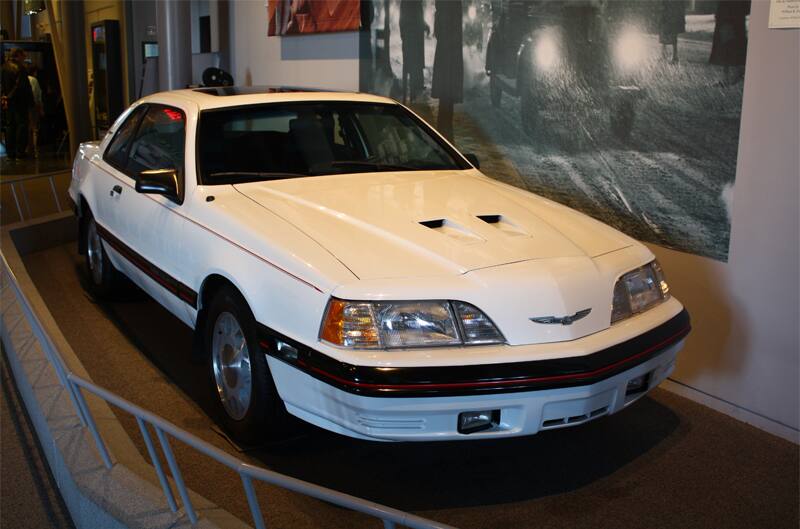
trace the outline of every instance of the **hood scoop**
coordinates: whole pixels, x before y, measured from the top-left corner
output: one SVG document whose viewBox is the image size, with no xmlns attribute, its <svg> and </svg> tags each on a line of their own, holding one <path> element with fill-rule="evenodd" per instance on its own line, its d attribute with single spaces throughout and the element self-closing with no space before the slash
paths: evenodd
<svg viewBox="0 0 800 529">
<path fill-rule="evenodd" d="M 529 237 L 531 233 L 529 233 L 516 223 L 510 220 L 507 216 L 499 214 L 491 214 L 487 215 L 477 215 L 477 218 L 490 225 L 491 225 L 508 236 L 521 237 Z"/>
<path fill-rule="evenodd" d="M 432 219 L 434 220 L 420 221 L 419 224 L 436 232 L 456 240 L 462 243 L 469 244 L 485 242 L 485 240 L 466 228 L 455 222 L 445 219 Z"/>
</svg>

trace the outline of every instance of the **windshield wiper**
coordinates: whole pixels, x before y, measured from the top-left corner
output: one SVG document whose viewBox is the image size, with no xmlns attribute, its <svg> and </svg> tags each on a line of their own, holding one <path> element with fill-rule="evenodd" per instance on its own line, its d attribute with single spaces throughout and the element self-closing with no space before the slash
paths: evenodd
<svg viewBox="0 0 800 529">
<path fill-rule="evenodd" d="M 417 171 L 419 168 L 406 165 L 396 164 L 389 164 L 365 160 L 339 160 L 330 162 L 330 167 L 349 166 L 367 166 L 372 167 L 379 171 L 393 170 L 412 171 Z"/>
<path fill-rule="evenodd" d="M 228 179 L 236 181 L 235 183 L 242 183 L 250 181 L 281 179 L 301 177 L 309 176 L 301 173 L 281 172 L 255 172 L 231 171 L 229 172 L 215 172 L 208 175 L 209 178 L 219 178 Z"/>
</svg>

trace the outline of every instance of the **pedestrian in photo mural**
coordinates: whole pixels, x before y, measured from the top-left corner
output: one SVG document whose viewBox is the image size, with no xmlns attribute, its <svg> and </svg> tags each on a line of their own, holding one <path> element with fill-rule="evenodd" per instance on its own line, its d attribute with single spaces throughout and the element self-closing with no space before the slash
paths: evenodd
<svg viewBox="0 0 800 529">
<path fill-rule="evenodd" d="M 439 100 L 437 126 L 438 131 L 451 141 L 453 137 L 453 120 L 454 104 L 463 102 L 463 55 L 462 4 L 461 0 L 436 0 L 435 5 L 434 32 L 437 41 L 434 59 L 431 96 Z"/>
<path fill-rule="evenodd" d="M 747 46 L 747 39 L 746 18 L 750 11 L 750 0 L 727 0 L 718 2 L 715 18 L 715 27 L 710 58 L 710 63 L 714 65 L 723 66 L 724 70 L 723 85 L 728 86 L 735 84 L 743 80 Z"/>
<path fill-rule="evenodd" d="M 660 2 L 659 19 L 659 40 L 663 47 L 663 55 L 665 59 L 668 57 L 668 46 L 672 46 L 672 53 L 671 62 L 676 65 L 679 61 L 678 48 L 678 35 L 686 31 L 685 16 L 685 2 L 682 0 L 663 0 Z"/>
<path fill-rule="evenodd" d="M 414 101 L 424 88 L 424 74 L 425 58 L 424 53 L 425 25 L 423 13 L 423 5 L 421 0 L 405 0 L 400 3 L 399 25 L 402 44 L 402 59 L 403 77 L 402 82 L 404 103 L 407 97 L 410 102 Z"/>
</svg>

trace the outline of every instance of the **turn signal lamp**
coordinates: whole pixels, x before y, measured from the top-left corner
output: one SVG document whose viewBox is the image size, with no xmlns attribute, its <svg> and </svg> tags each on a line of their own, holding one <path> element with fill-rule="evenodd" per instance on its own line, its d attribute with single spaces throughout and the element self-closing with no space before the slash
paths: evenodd
<svg viewBox="0 0 800 529">
<path fill-rule="evenodd" d="M 331 299 L 322 328 L 321 338 L 333 344 L 349 347 L 367 348 L 380 346 L 370 305 L 366 303 L 350 303 L 336 299 Z"/>
</svg>

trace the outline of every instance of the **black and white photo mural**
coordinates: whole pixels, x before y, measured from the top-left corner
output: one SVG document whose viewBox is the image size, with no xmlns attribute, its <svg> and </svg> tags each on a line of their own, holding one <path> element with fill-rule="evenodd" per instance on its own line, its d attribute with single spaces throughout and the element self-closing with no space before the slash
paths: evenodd
<svg viewBox="0 0 800 529">
<path fill-rule="evenodd" d="M 465 152 L 476 153 L 486 174 L 580 210 L 644 241 L 724 261 L 728 254 L 733 189 L 736 169 L 750 1 L 667 0 L 559 0 L 362 0 L 360 90 L 392 97 L 410 106 Z"/>
</svg>

